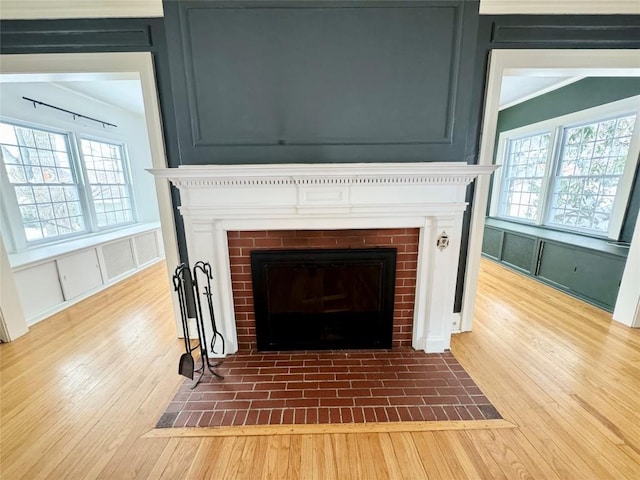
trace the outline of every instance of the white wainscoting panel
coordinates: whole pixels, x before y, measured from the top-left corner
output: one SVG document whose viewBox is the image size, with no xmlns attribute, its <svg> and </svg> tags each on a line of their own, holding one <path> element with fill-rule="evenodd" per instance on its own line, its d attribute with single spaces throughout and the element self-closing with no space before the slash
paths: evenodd
<svg viewBox="0 0 640 480">
<path fill-rule="evenodd" d="M 22 270 L 14 271 L 14 278 L 19 296 L 27 321 L 42 312 L 64 302 L 64 298 L 55 261 L 50 261 Z"/>
<path fill-rule="evenodd" d="M 104 265 L 108 279 L 111 280 L 135 269 L 136 265 L 130 239 L 123 240 L 107 244 L 102 246 L 102 253 L 104 260 Z"/>
<path fill-rule="evenodd" d="M 91 239 L 80 240 L 81 248 L 67 248 L 67 252 L 60 250 L 65 244 L 46 249 L 48 256 L 41 252 L 39 258 L 37 252 L 17 254 L 13 257 L 25 261 L 12 267 L 13 277 L 28 325 L 32 325 L 133 274 L 164 257 L 159 228 L 156 223 L 152 228 L 142 225 L 132 227 L 128 233 L 123 235 L 123 231 L 106 234 L 108 238 L 97 241 L 93 237 L 94 245 L 86 245 Z M 120 234 L 120 238 L 114 240 L 114 235 Z"/>
<path fill-rule="evenodd" d="M 156 232 L 150 232 L 134 237 L 134 248 L 138 266 L 146 264 L 158 258 L 160 254 L 157 236 Z"/>
<path fill-rule="evenodd" d="M 96 249 L 93 248 L 64 256 L 57 259 L 58 272 L 65 300 L 70 300 L 99 287 L 104 283 L 101 272 Z"/>
</svg>

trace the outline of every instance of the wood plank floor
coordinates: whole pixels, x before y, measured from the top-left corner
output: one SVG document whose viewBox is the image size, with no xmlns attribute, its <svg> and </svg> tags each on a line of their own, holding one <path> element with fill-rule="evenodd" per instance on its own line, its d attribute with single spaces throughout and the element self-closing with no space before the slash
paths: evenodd
<svg viewBox="0 0 640 480">
<path fill-rule="evenodd" d="M 517 428 L 411 432 L 407 431 L 318 433 L 171 438 L 147 436 L 182 380 L 176 373 L 182 343 L 176 339 L 164 265 L 157 265 L 33 327 L 28 335 L 0 348 L 0 424 L 0 477 L 8 479 L 124 479 L 128 478 L 197 479 L 516 479 L 637 479 L 640 471 L 640 332 L 611 322 L 610 315 L 487 261 L 483 261 L 474 331 L 453 337 L 452 352 L 497 408 Z"/>
</svg>

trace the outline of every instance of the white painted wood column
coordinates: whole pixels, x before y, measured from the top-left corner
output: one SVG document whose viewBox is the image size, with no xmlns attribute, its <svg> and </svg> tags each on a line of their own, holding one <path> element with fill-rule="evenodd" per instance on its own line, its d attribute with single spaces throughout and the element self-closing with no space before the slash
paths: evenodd
<svg viewBox="0 0 640 480">
<path fill-rule="evenodd" d="M 613 314 L 613 319 L 628 326 L 640 328 L 640 216 L 638 216 L 624 271 Z"/>
</svg>

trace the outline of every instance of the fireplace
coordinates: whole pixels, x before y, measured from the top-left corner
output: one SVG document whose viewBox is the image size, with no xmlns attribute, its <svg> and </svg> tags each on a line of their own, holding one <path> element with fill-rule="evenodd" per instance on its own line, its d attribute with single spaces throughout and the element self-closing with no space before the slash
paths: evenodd
<svg viewBox="0 0 640 480">
<path fill-rule="evenodd" d="M 291 250 L 261 250 L 252 252 L 251 261 L 255 314 L 257 345 L 259 350 L 300 350 L 366 348 L 392 348 L 393 308 L 397 249 L 379 248 L 375 249 L 313 249 Z"/>
<path fill-rule="evenodd" d="M 167 178 L 179 189 L 187 250 L 190 261 L 207 261 L 211 263 L 214 277 L 213 301 L 216 320 L 227 341 L 227 354 L 238 351 L 241 339 L 250 331 L 248 316 L 238 320 L 252 305 L 234 302 L 240 294 L 251 293 L 251 280 L 234 280 L 232 260 L 238 248 L 231 246 L 231 233 L 254 231 L 337 231 L 347 229 L 418 229 L 419 235 L 411 315 L 410 343 L 414 348 L 430 352 L 443 352 L 449 348 L 450 342 L 463 213 L 466 208 L 465 198 L 468 184 L 479 175 L 491 173 L 496 167 L 471 165 L 461 162 L 427 163 L 218 165 L 186 166 L 151 171 L 159 178 Z M 250 276 L 250 271 L 242 271 L 239 275 Z M 260 247 L 269 248 L 268 242 Z"/>
<path fill-rule="evenodd" d="M 416 277 L 418 261 L 418 248 L 420 233 L 418 228 L 404 228 L 388 229 L 291 230 L 230 231 L 226 232 L 227 237 L 238 349 L 244 351 L 257 349 L 256 318 L 255 313 L 251 256 L 255 252 L 270 250 L 303 250 L 320 249 L 329 250 L 392 249 L 396 250 L 395 283 L 394 287 L 392 348 L 411 346 L 414 315 Z"/>
</svg>

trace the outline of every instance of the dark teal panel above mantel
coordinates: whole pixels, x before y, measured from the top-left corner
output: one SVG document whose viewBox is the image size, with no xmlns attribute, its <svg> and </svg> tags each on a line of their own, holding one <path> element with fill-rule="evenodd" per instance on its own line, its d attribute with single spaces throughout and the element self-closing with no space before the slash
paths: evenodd
<svg viewBox="0 0 640 480">
<path fill-rule="evenodd" d="M 165 1 L 165 21 L 170 50 L 182 164 L 236 163 L 464 161 L 473 81 L 474 45 L 478 15 L 478 1 L 316 2 L 235 2 Z"/>
</svg>

